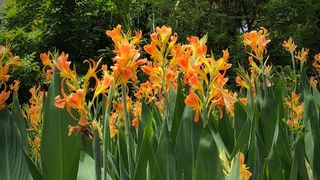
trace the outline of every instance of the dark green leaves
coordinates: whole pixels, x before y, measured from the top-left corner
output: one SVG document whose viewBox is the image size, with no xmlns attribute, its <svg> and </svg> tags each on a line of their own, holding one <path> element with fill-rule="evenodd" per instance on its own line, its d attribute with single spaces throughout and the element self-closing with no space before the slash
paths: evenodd
<svg viewBox="0 0 320 180">
<path fill-rule="evenodd" d="M 43 112 L 43 131 L 41 145 L 41 162 L 43 170 L 43 175 L 46 179 L 51 180 L 67 180 L 76 179 L 78 171 L 78 166 L 80 154 L 80 135 L 74 135 L 68 136 L 68 130 L 67 126 L 76 124 L 76 121 L 73 120 L 65 110 L 59 109 L 54 105 L 54 98 L 60 94 L 60 86 L 61 82 L 58 72 L 57 74 L 55 70 L 53 77 L 46 100 L 45 105 Z"/>
</svg>

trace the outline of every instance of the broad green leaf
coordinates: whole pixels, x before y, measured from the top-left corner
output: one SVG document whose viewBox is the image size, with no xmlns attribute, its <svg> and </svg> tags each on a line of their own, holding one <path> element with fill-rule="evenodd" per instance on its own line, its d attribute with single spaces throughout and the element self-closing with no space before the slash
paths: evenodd
<svg viewBox="0 0 320 180">
<path fill-rule="evenodd" d="M 96 179 L 95 170 L 95 162 L 93 158 L 92 160 L 92 157 L 86 153 L 82 151 L 81 150 L 80 156 L 79 167 L 78 171 L 77 180 L 94 180 Z"/>
<path fill-rule="evenodd" d="M 223 111 L 223 118 L 219 120 L 218 121 L 218 130 L 221 137 L 225 145 L 228 150 L 228 152 L 232 152 L 232 151 L 234 147 L 234 131 L 233 131 L 231 119 L 228 116 L 228 115 L 224 109 Z"/>
<path fill-rule="evenodd" d="M 190 179 L 192 176 L 192 170 L 195 164 L 195 159 L 197 155 L 199 142 L 200 139 L 202 122 L 198 121 L 200 122 L 195 123 L 194 120 L 194 113 L 192 109 L 190 107 L 186 106 L 183 113 L 180 127 L 177 136 L 176 144 L 175 148 L 177 157 L 178 164 L 181 169 L 182 173 L 182 176 L 187 179 Z"/>
<path fill-rule="evenodd" d="M 152 128 L 153 118 L 150 114 L 148 118 L 147 116 L 147 120 L 146 125 L 144 131 L 143 138 L 140 150 L 138 154 L 138 160 L 136 166 L 135 172 L 134 179 L 138 180 L 142 179 L 146 179 L 148 174 L 152 175 L 149 178 L 157 180 L 162 179 L 160 174 L 160 170 L 151 142 L 153 136 L 154 136 Z"/>
<path fill-rule="evenodd" d="M 43 112 L 43 128 L 41 146 L 41 161 L 43 173 L 44 178 L 48 180 L 65 180 L 76 179 L 78 171 L 78 166 L 80 155 L 80 135 L 74 135 L 68 136 L 68 132 L 67 125 L 75 125 L 76 123 L 65 110 L 59 109 L 54 105 L 54 100 L 56 96 L 60 94 L 60 90 L 61 80 L 57 71 L 55 70 L 48 93 L 46 100 L 45 105 Z"/>
<path fill-rule="evenodd" d="M 194 175 L 193 179 L 198 180 L 196 179 L 207 180 L 216 180 L 214 179 L 220 180 L 224 178 L 224 176 L 222 168 L 220 162 L 218 149 L 208 127 L 204 129 L 203 128 L 201 135 L 198 151 L 197 155 L 195 168 L 194 171 Z"/>
<path fill-rule="evenodd" d="M 249 120 L 247 120 L 241 131 L 237 140 L 234 148 L 232 152 L 231 157 L 233 157 L 237 154 L 236 153 L 240 151 L 241 152 L 246 152 L 249 142 L 250 131 L 251 123 Z"/>
<path fill-rule="evenodd" d="M 40 170 L 38 169 L 34 163 L 26 153 L 23 154 L 25 154 L 25 158 L 28 165 L 28 168 L 31 174 L 33 179 L 36 180 L 42 180 L 44 179 L 41 174 Z"/>
<path fill-rule="evenodd" d="M 18 128 L 16 124 L 12 118 L 10 113 L 6 107 L 0 111 L 0 130 L 1 128 L 0 135 L 0 180 L 17 180 L 21 179 L 25 180 L 32 179 L 28 166 L 27 162 L 25 160 L 25 154 L 22 146 L 19 141 Z"/>
<path fill-rule="evenodd" d="M 234 105 L 234 109 L 235 113 L 234 118 L 234 127 L 237 139 L 238 137 L 239 136 L 241 131 L 245 124 L 247 119 L 247 115 L 245 110 L 243 106 L 240 102 L 236 102 Z"/>
<path fill-rule="evenodd" d="M 176 98 L 175 107 L 174 113 L 172 126 L 171 131 L 172 141 L 175 142 L 176 142 L 176 140 L 179 128 L 181 123 L 182 117 L 185 107 L 185 102 L 184 104 L 185 97 L 182 90 L 182 85 L 181 81 L 178 81 L 178 85 Z"/>
<path fill-rule="evenodd" d="M 269 96 L 265 97 L 262 102 L 260 119 L 259 126 L 260 124 L 260 129 L 259 133 L 262 137 L 264 143 L 266 147 L 268 152 L 270 151 L 273 143 L 274 132 L 277 120 L 277 117 L 276 110 L 273 103 L 272 102 L 272 98 L 269 94 Z"/>
<path fill-rule="evenodd" d="M 293 161 L 291 170 L 290 179 L 308 179 L 308 175 L 306 166 L 305 165 L 305 160 L 306 154 L 305 149 L 304 138 L 303 136 L 299 136 L 298 138 L 297 136 L 297 141 L 295 145 L 293 156 Z"/>
<path fill-rule="evenodd" d="M 177 94 L 172 86 L 170 86 L 170 90 L 167 97 L 166 96 L 165 102 L 166 100 L 166 105 L 164 110 L 165 112 L 165 116 L 167 120 L 167 125 L 170 132 L 171 130 L 174 119 L 174 116 Z"/>
<path fill-rule="evenodd" d="M 320 115 L 319 110 L 317 107 L 315 102 L 310 93 L 305 93 L 305 102 L 304 123 L 307 127 L 309 122 L 310 126 L 311 134 L 312 136 L 313 144 L 310 144 L 311 142 L 310 142 L 311 140 L 305 142 L 309 142 L 310 143 L 306 144 L 307 151 L 308 149 L 307 153 L 311 151 L 309 150 L 311 149 L 312 154 L 308 156 L 312 159 L 309 160 L 313 163 L 310 164 L 311 166 L 314 170 L 314 174 L 317 180 L 318 179 L 320 178 L 320 173 L 317 169 L 320 165 L 319 159 L 320 157 L 320 153 L 319 155 L 320 149 L 320 119 L 319 121 Z M 308 131 L 305 135 L 310 135 Z"/>
<path fill-rule="evenodd" d="M 22 110 L 20 106 L 17 93 L 14 93 L 13 96 L 13 100 L 12 117 L 13 119 L 16 123 L 19 131 L 17 131 L 18 133 L 20 142 L 24 149 L 27 150 L 28 144 L 28 133 L 27 131 L 25 119 L 23 117 Z"/>
<path fill-rule="evenodd" d="M 166 123 L 165 121 L 162 128 L 162 133 L 161 133 L 159 146 L 156 154 L 159 165 L 163 179 L 168 179 L 172 180 L 177 179 L 182 179 L 180 178 L 179 177 L 179 173 L 177 169 L 177 165 L 175 152 L 173 146 L 172 140 L 169 134 Z"/>
<path fill-rule="evenodd" d="M 240 153 L 239 153 L 234 157 L 233 164 L 230 174 L 224 179 L 229 180 L 238 180 L 238 179 L 240 180 Z"/>
</svg>

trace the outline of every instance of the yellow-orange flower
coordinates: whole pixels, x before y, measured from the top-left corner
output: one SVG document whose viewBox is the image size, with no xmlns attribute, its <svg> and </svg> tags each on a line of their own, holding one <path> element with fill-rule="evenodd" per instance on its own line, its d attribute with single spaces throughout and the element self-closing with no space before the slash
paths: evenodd
<svg viewBox="0 0 320 180">
<path fill-rule="evenodd" d="M 244 157 L 243 153 L 240 153 L 240 172 L 241 180 L 248 180 L 251 176 L 253 174 L 249 171 L 244 162 Z"/>
<path fill-rule="evenodd" d="M 299 98 L 300 98 L 295 92 L 291 93 L 291 96 L 285 99 L 285 103 L 289 110 L 289 120 L 287 120 L 287 123 L 290 127 L 293 132 L 295 132 L 299 131 L 302 127 L 301 120 L 302 122 L 303 117 L 304 107 L 304 103 L 299 103 Z"/>
<path fill-rule="evenodd" d="M 0 94 L 0 110 L 1 110 L 5 107 L 5 103 L 7 99 L 8 99 L 10 95 L 10 91 L 6 91 L 5 88 Z"/>
<path fill-rule="evenodd" d="M 244 32 L 243 38 L 243 42 L 245 46 L 250 46 L 251 50 L 251 52 L 253 52 L 255 57 L 258 61 L 262 62 L 263 58 L 263 55 L 266 50 L 266 46 L 270 41 L 268 38 L 269 35 L 267 30 L 265 28 L 261 28 L 261 30 L 257 31 L 253 31 L 245 33 Z"/>
<path fill-rule="evenodd" d="M 315 76 L 311 76 L 309 82 L 310 80 L 310 85 L 313 87 L 317 87 L 318 81 L 313 77 Z"/>
<path fill-rule="evenodd" d="M 186 105 L 190 106 L 194 111 L 195 109 L 195 114 L 196 112 L 194 119 L 195 122 L 199 122 L 198 121 L 200 117 L 201 109 L 201 102 L 198 96 L 192 91 L 190 91 L 189 95 L 186 97 L 185 101 Z"/>
<path fill-rule="evenodd" d="M 312 67 L 316 67 L 315 68 L 319 75 L 320 75 L 320 53 L 316 54 L 314 57 L 314 61 L 312 65 L 314 66 Z"/>
<path fill-rule="evenodd" d="M 298 52 L 295 56 L 296 60 L 297 59 L 303 64 L 307 61 L 309 49 L 302 48 L 301 51 Z"/>
<path fill-rule="evenodd" d="M 287 51 L 291 53 L 292 55 L 295 51 L 295 50 L 297 47 L 294 42 L 292 38 L 290 37 L 288 40 L 283 42 L 283 46 L 286 50 Z"/>
</svg>

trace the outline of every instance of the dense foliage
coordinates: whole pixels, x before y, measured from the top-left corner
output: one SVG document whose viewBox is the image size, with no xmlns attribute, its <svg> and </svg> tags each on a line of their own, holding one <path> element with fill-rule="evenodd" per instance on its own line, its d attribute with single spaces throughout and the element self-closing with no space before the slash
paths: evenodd
<svg viewBox="0 0 320 180">
<path fill-rule="evenodd" d="M 42 73 L 49 86 L 48 92 L 37 85 L 30 89 L 31 97 L 28 103 L 21 107 L 18 100 L 19 81 L 10 82 L 11 74 L 22 65 L 20 58 L 12 53 L 9 46 L 0 46 L 0 126 L 3 130 L 0 134 L 0 179 L 166 179 L 284 179 L 319 179 L 319 168 L 320 98 L 318 83 L 320 71 L 320 52 L 310 59 L 309 49 L 298 47 L 291 37 L 282 43 L 284 50 L 292 57 L 286 60 L 292 63 L 289 75 L 280 69 L 273 70 L 267 48 L 271 41 L 269 32 L 264 28 L 244 33 L 241 40 L 246 49 L 246 58 L 250 68 L 238 66 L 235 80 L 240 89 L 236 92 L 229 89 L 225 84 L 229 81 L 228 72 L 231 68 L 229 51 L 224 49 L 220 55 L 210 54 L 207 46 L 208 36 L 199 37 L 195 36 L 187 37 L 188 43 L 179 43 L 177 34 L 169 27 L 163 26 L 152 33 L 146 45 L 140 46 L 143 32 L 125 32 L 120 25 L 106 32 L 114 44 L 114 64 L 109 68 L 100 61 L 85 61 L 88 68 L 84 76 L 80 76 L 69 60 L 69 55 L 65 53 L 41 53 L 40 58 L 43 64 Z M 309 63 L 315 71 L 315 76 L 308 77 L 306 73 Z M 143 59 L 139 56 L 143 53 L 148 54 L 151 58 Z M 7 106 L 10 94 L 13 94 L 12 104 Z M 140 70 L 145 76 L 141 79 L 137 74 Z"/>
</svg>

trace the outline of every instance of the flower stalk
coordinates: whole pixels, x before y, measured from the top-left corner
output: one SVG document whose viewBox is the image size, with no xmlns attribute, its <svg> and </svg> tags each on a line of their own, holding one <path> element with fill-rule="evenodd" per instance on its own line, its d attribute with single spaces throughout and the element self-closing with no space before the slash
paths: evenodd
<svg viewBox="0 0 320 180">
<path fill-rule="evenodd" d="M 121 84 L 122 96 L 122 102 L 123 112 L 123 116 L 125 123 L 125 131 L 126 143 L 128 158 L 128 170 L 129 176 L 131 179 L 132 175 L 132 171 L 133 169 L 131 159 L 130 142 L 130 129 L 131 123 L 129 121 L 127 109 L 126 92 L 126 86 L 124 83 L 122 86 Z"/>
<path fill-rule="evenodd" d="M 112 105 L 112 101 L 114 94 L 114 86 L 112 85 L 109 90 L 107 102 L 107 106 L 106 108 L 105 115 L 103 123 L 104 130 L 103 135 L 103 158 L 104 176 L 104 180 L 108 179 L 107 178 L 107 173 L 109 168 L 108 161 L 108 151 L 110 143 L 109 144 L 110 137 L 109 122 L 111 109 Z"/>
</svg>

